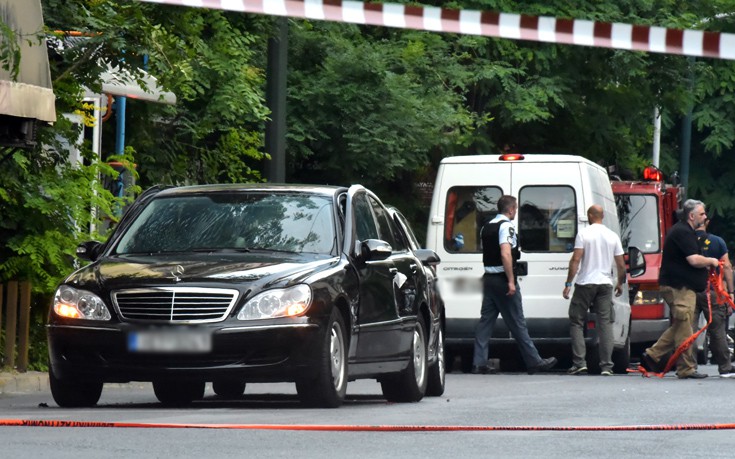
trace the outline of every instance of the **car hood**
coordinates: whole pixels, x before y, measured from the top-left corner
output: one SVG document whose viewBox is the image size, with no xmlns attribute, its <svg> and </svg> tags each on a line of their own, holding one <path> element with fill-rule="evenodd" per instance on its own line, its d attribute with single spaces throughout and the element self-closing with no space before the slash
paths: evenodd
<svg viewBox="0 0 735 459">
<path fill-rule="evenodd" d="M 148 257 L 123 256 L 105 257 L 71 275 L 66 281 L 81 286 L 93 284 L 105 290 L 140 287 L 203 284 L 230 284 L 234 286 L 247 283 L 250 289 L 255 283 L 264 287 L 271 285 L 285 285 L 303 280 L 305 277 L 329 268 L 338 262 L 339 258 L 315 259 L 311 257 L 256 257 L 247 255 L 233 256 L 194 255 L 189 257 L 173 256 Z"/>
</svg>

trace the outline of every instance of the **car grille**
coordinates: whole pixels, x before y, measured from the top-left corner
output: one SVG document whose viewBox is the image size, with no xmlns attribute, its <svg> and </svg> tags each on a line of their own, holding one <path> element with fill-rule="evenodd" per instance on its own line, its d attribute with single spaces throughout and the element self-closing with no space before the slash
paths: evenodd
<svg viewBox="0 0 735 459">
<path fill-rule="evenodd" d="M 114 305 L 122 319 L 132 321 L 141 321 L 157 323 L 196 323 L 217 322 L 225 319 L 233 308 L 238 296 L 238 291 L 231 289 L 197 288 L 185 287 L 164 287 L 160 288 L 133 289 L 113 292 L 112 297 Z"/>
</svg>

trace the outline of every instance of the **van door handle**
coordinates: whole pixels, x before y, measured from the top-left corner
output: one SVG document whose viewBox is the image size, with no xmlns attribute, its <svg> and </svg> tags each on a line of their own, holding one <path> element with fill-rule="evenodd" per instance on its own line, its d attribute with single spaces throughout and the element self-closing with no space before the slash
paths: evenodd
<svg viewBox="0 0 735 459">
<path fill-rule="evenodd" d="M 392 268 L 389 268 L 389 272 L 391 276 L 395 276 L 398 272 L 398 269 L 394 267 L 390 267 Z"/>
<path fill-rule="evenodd" d="M 417 272 L 418 268 L 417 264 L 413 263 L 409 265 L 410 268 L 414 274 Z"/>
</svg>

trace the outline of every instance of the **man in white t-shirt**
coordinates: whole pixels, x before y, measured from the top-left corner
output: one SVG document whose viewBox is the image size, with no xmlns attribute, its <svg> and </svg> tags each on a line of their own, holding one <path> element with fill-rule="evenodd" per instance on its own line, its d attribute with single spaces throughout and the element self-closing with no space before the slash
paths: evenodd
<svg viewBox="0 0 735 459">
<path fill-rule="evenodd" d="M 568 299 L 573 279 L 577 276 L 574 292 L 569 308 L 570 330 L 573 359 L 573 366 L 568 370 L 568 374 L 582 374 L 587 373 L 584 331 L 588 310 L 592 309 L 597 315 L 597 327 L 599 342 L 599 362 L 601 374 L 607 376 L 612 375 L 613 327 L 613 265 L 617 265 L 617 284 L 614 289 L 616 297 L 622 294 L 626 273 L 623 250 L 620 238 L 617 234 L 602 224 L 604 213 L 601 206 L 593 205 L 588 209 L 587 214 L 590 225 L 579 231 L 576 237 L 573 254 L 570 260 L 567 278 L 563 292 L 564 299 Z"/>
</svg>

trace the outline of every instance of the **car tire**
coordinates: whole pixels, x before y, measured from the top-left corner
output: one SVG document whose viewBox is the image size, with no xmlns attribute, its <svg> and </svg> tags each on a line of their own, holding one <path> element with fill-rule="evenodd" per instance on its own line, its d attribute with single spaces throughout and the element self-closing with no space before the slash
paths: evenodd
<svg viewBox="0 0 735 459">
<path fill-rule="evenodd" d="M 49 366 L 49 384 L 53 399 L 59 407 L 66 408 L 70 408 L 91 407 L 97 404 L 101 396 L 103 386 L 103 382 L 94 382 L 80 381 L 70 378 L 61 379 L 56 376 L 51 366 Z"/>
<path fill-rule="evenodd" d="M 444 347 L 443 331 L 440 325 L 438 330 L 437 343 L 437 347 L 436 351 L 437 357 L 436 361 L 429 369 L 426 393 L 427 396 L 439 396 L 443 395 L 445 388 L 446 365 Z"/>
<path fill-rule="evenodd" d="M 238 379 L 220 379 L 212 382 L 212 387 L 215 394 L 219 397 L 225 399 L 238 399 L 243 395 L 246 386 L 246 382 Z"/>
<path fill-rule="evenodd" d="M 161 381 L 153 381 L 153 387 L 156 398 L 163 404 L 167 406 L 182 406 L 190 404 L 193 400 L 200 400 L 204 397 L 205 385 L 204 381 L 176 381 L 165 380 Z"/>
<path fill-rule="evenodd" d="M 337 308 L 333 308 L 326 333 L 320 347 L 317 364 L 317 373 L 315 377 L 308 379 L 297 379 L 296 384 L 297 393 L 302 403 L 308 406 L 324 408 L 337 408 L 342 404 L 346 395 L 347 381 L 347 359 L 346 328 L 342 316 Z"/>
<path fill-rule="evenodd" d="M 407 368 L 397 374 L 384 376 L 380 380 L 382 391 L 385 398 L 390 402 L 408 403 L 421 401 L 426 392 L 428 379 L 427 362 L 426 328 L 424 318 L 419 314 L 418 319 L 414 327 L 410 356 L 410 360 Z"/>
<path fill-rule="evenodd" d="M 630 364 L 630 356 L 631 350 L 630 337 L 628 334 L 625 344 L 622 348 L 613 350 L 612 358 L 613 364 L 613 372 L 617 374 L 627 374 L 627 371 Z"/>
</svg>

